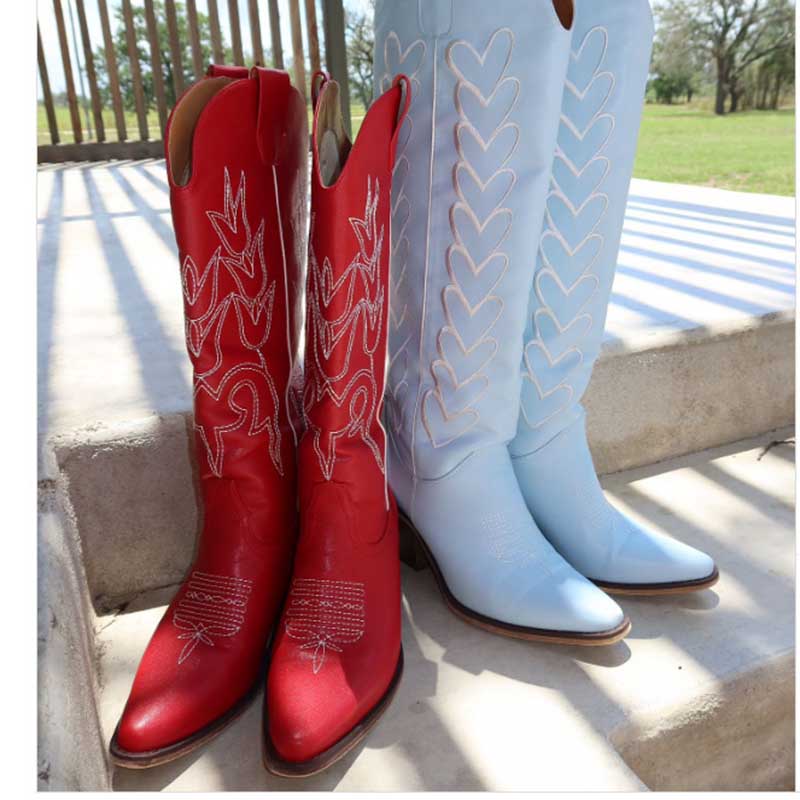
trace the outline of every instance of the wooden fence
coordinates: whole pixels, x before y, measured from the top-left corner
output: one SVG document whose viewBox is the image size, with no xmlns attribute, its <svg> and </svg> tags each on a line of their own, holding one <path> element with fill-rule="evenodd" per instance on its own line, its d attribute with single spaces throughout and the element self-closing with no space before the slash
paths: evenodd
<svg viewBox="0 0 800 800">
<path fill-rule="evenodd" d="M 102 29 L 102 45 L 107 88 L 117 133 L 109 138 L 102 114 L 105 109 L 98 79 L 96 43 L 92 43 L 86 15 L 86 0 L 41 0 L 39 14 L 45 13 L 51 1 L 57 32 L 70 123 L 69 128 L 59 126 L 41 35 L 37 28 L 38 65 L 50 143 L 38 145 L 38 162 L 88 161 L 121 158 L 157 157 L 163 154 L 163 136 L 169 111 L 158 33 L 159 23 L 166 23 L 174 96 L 179 96 L 185 87 L 183 58 L 184 50 L 175 0 L 165 0 L 157 8 L 153 0 L 111 0 L 121 5 L 135 113 L 135 126 L 127 124 L 120 79 L 120 68 L 114 46 L 108 0 L 96 0 Z M 307 84 L 305 40 L 311 71 L 324 67 L 341 84 L 345 121 L 350 122 L 343 0 L 321 0 L 325 54 L 321 57 L 316 0 L 304 0 L 306 25 L 303 31 L 299 0 L 288 0 L 291 35 L 291 58 L 294 84 L 305 93 Z M 224 63 L 226 50 L 220 20 L 220 5 L 227 4 L 233 64 L 245 65 L 245 57 L 239 6 L 246 5 L 251 36 L 249 62 L 264 64 L 261 12 L 266 5 L 273 67 L 283 69 L 285 61 L 280 25 L 279 0 L 206 0 L 213 62 Z M 158 119 L 158 134 L 154 137 L 149 129 L 148 110 L 134 24 L 134 5 L 143 5 L 150 61 L 153 97 Z M 200 79 L 205 72 L 196 0 L 184 0 L 193 78 Z M 91 142 L 85 134 L 81 118 L 81 100 L 90 108 L 84 108 L 94 128 Z M 72 57 L 83 74 L 78 76 L 79 84 L 88 83 L 88 97 L 78 95 Z M 68 12 L 74 47 L 81 45 L 77 53 L 71 53 L 64 6 Z M 71 131 L 72 142 L 63 142 L 65 130 Z M 73 6 L 76 12 L 78 33 L 74 30 Z M 160 10 L 166 19 L 157 18 Z"/>
</svg>

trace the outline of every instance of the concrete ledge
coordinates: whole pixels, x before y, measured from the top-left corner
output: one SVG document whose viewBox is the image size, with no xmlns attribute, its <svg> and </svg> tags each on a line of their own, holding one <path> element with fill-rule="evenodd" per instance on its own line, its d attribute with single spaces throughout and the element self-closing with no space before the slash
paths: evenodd
<svg viewBox="0 0 800 800">
<path fill-rule="evenodd" d="M 795 391 L 794 372 L 795 322 L 792 312 L 778 312 L 764 316 L 678 332 L 653 332 L 647 336 L 640 335 L 631 340 L 607 342 L 595 368 L 585 401 L 588 433 L 596 468 L 603 475 L 644 465 L 717 446 L 791 424 L 794 418 Z"/>
<path fill-rule="evenodd" d="M 94 615 L 88 595 L 80 542 L 64 484 L 58 480 L 40 490 L 38 536 L 38 681 L 37 702 L 38 790 L 69 791 L 103 791 L 110 788 L 110 769 L 99 718 L 100 676 L 97 666 Z"/>
<path fill-rule="evenodd" d="M 610 739 L 628 765 L 650 789 L 665 791 L 756 791 L 767 787 L 779 791 L 794 791 L 794 769 L 795 725 L 794 702 L 795 660 L 793 652 L 788 652 L 731 678 L 722 687 L 712 686 L 690 704 L 638 714 L 610 735 Z"/>
<path fill-rule="evenodd" d="M 92 603 L 99 611 L 113 608 L 139 592 L 175 583 L 181 580 L 191 559 L 198 529 L 198 507 L 193 487 L 192 439 L 188 416 L 177 414 L 163 417 L 153 417 L 123 425 L 93 426 L 53 440 L 53 449 L 61 478 L 66 484 L 83 549 L 83 563 Z"/>
</svg>

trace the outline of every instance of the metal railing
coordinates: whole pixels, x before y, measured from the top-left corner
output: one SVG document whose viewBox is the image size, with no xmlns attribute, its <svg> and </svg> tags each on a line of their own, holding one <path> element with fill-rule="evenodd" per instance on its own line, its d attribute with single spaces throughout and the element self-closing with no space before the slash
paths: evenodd
<svg viewBox="0 0 800 800">
<path fill-rule="evenodd" d="M 187 85 L 184 60 L 187 36 L 193 79 L 200 79 L 206 72 L 196 0 L 177 5 L 175 0 L 165 0 L 157 5 L 153 0 L 118 0 L 117 13 L 124 29 L 126 80 L 133 96 L 134 125 L 130 125 L 123 98 L 119 53 L 115 49 L 108 0 L 96 0 L 102 33 L 102 50 L 93 49 L 84 0 L 52 0 L 70 125 L 60 125 L 50 81 L 46 55 L 37 25 L 38 63 L 43 102 L 50 142 L 38 145 L 38 162 L 88 161 L 122 158 L 156 157 L 163 154 L 163 137 L 170 109 L 170 97 L 179 97 Z M 321 55 L 317 16 L 317 0 L 304 0 L 305 23 L 303 27 L 299 0 L 288 0 L 291 36 L 292 75 L 294 84 L 305 94 L 307 90 L 305 43 L 312 72 L 323 66 L 341 84 L 345 121 L 350 120 L 343 0 L 320 0 L 323 20 L 324 60 Z M 246 65 L 239 6 L 245 1 L 251 37 L 248 63 L 265 64 L 260 8 L 267 7 L 272 66 L 283 70 L 285 62 L 278 0 L 226 0 L 231 46 L 227 47 L 223 37 L 218 0 L 207 0 L 207 15 L 212 61 Z M 144 13 L 147 42 L 141 42 L 135 24 L 134 10 Z M 143 44 L 149 55 L 149 69 L 145 75 L 138 53 Z M 151 131 L 148 113 L 154 105 L 157 116 L 157 133 Z M 70 49 L 64 3 L 70 16 L 74 54 Z M 113 138 L 103 114 L 112 110 L 115 129 Z M 163 50 L 159 37 L 159 24 L 167 28 L 167 46 Z M 145 77 L 152 83 L 152 99 L 149 103 L 145 90 Z M 77 66 L 80 96 L 77 91 L 73 66 L 73 55 Z M 103 68 L 106 83 L 101 87 L 97 67 Z M 81 48 L 72 15 L 73 4 L 76 12 Z M 81 121 L 81 102 L 84 106 L 86 126 Z M 180 14 L 185 14 L 185 25 L 180 26 Z M 168 58 L 170 69 L 165 73 L 164 64 Z M 43 0 L 39 14 L 47 8 Z M 84 88 L 84 76 L 88 85 L 88 95 Z"/>
</svg>

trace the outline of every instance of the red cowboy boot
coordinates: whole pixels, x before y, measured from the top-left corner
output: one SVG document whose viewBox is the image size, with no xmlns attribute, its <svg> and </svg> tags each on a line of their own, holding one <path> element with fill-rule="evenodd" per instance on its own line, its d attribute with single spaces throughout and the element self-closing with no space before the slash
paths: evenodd
<svg viewBox="0 0 800 800">
<path fill-rule="evenodd" d="M 352 150 L 342 124 L 338 84 L 318 73 L 314 78 L 315 109 L 313 139 L 312 212 L 307 283 L 304 407 L 306 428 L 298 449 L 301 529 L 291 587 L 276 636 L 267 684 L 264 754 L 266 768 L 279 776 L 306 776 L 326 768 L 355 745 L 388 707 L 402 672 L 401 599 L 396 505 L 386 482 L 386 436 L 380 420 L 383 399 L 387 345 L 391 183 L 397 135 L 409 102 L 407 80 L 405 100 L 399 80 L 370 107 Z"/>
<path fill-rule="evenodd" d="M 305 103 L 285 73 L 263 69 L 211 68 L 209 75 L 183 94 L 171 115 L 165 139 L 174 228 L 180 252 L 188 352 L 194 368 L 194 424 L 204 521 L 197 557 L 144 652 L 129 698 L 110 745 L 113 761 L 126 767 L 147 767 L 175 759 L 216 735 L 242 711 L 257 691 L 268 641 L 288 585 L 296 533 L 296 447 L 287 400 L 298 340 L 300 280 L 305 241 L 308 133 Z"/>
</svg>

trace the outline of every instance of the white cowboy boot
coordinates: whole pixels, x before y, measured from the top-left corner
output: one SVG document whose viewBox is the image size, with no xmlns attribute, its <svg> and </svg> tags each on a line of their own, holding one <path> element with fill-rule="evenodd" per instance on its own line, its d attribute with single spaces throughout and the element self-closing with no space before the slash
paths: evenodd
<svg viewBox="0 0 800 800">
<path fill-rule="evenodd" d="M 563 99 L 560 129 L 530 305 L 523 366 L 522 406 L 517 435 L 510 446 L 515 472 L 531 513 L 551 543 L 579 571 L 610 592 L 649 594 L 694 590 L 712 585 L 719 575 L 710 557 L 663 535 L 640 528 L 608 503 L 597 479 L 586 438 L 581 400 L 600 349 L 631 177 L 650 56 L 653 27 L 648 0 L 616 0 L 612 3 L 576 0 L 572 50 Z"/>
<path fill-rule="evenodd" d="M 378 0 L 376 11 L 376 89 L 383 90 L 402 72 L 412 80 L 412 106 L 399 141 L 393 188 L 390 365 L 387 389 L 387 424 L 390 442 L 389 479 L 408 526 L 412 526 L 451 610 L 472 623 L 509 636 L 575 644 L 606 644 L 622 638 L 631 627 L 617 604 L 567 564 L 536 528 L 517 484 L 508 450 L 517 425 L 521 384 L 520 364 L 529 290 L 536 264 L 530 246 L 540 235 L 569 49 L 572 8 L 570 0 L 505 0 L 488 10 L 484 0 Z"/>
</svg>

